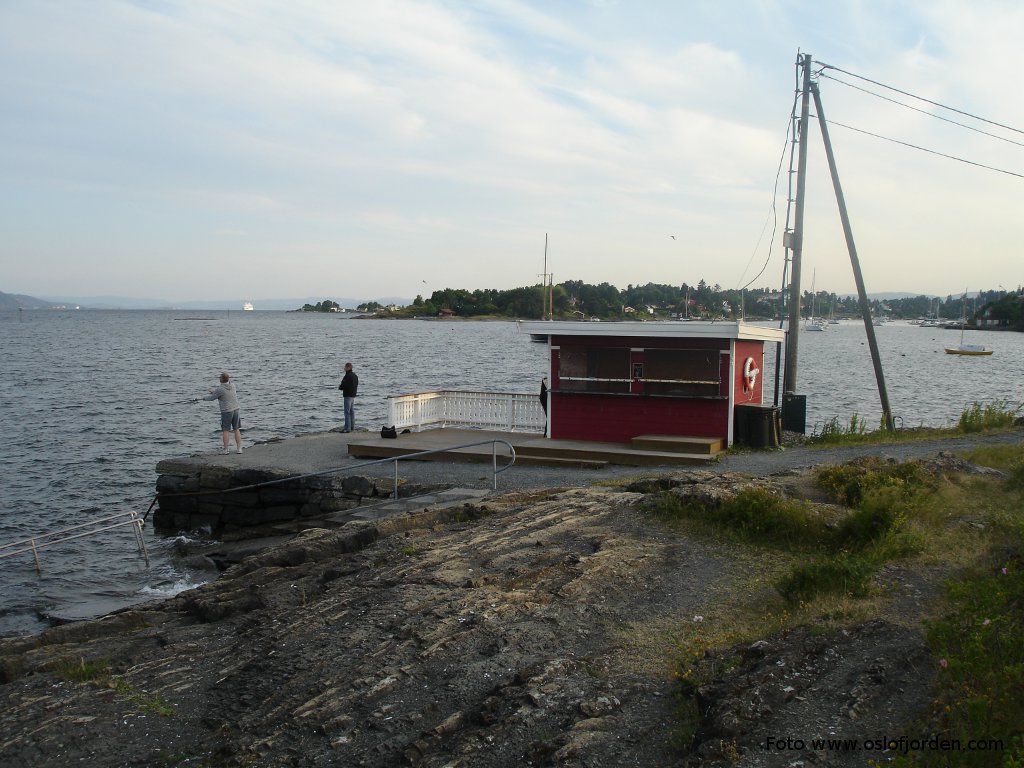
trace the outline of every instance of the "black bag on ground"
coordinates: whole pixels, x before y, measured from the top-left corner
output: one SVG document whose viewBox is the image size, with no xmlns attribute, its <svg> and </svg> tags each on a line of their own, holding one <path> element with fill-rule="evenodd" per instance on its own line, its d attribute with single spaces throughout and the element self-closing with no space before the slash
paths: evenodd
<svg viewBox="0 0 1024 768">
<path fill-rule="evenodd" d="M 397 431 L 395 426 L 382 426 L 380 434 L 382 438 L 387 438 L 392 439 L 397 438 Z"/>
</svg>

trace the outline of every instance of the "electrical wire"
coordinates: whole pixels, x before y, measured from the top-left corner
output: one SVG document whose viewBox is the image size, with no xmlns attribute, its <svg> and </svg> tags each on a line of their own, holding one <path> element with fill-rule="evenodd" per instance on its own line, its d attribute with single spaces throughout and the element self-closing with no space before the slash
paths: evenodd
<svg viewBox="0 0 1024 768">
<path fill-rule="evenodd" d="M 905 108 L 925 115 L 978 133 L 1002 141 L 1024 147 L 1024 142 L 1020 142 L 956 121 L 910 105 L 853 84 L 823 73 L 819 75 L 834 82 Z"/>
<path fill-rule="evenodd" d="M 866 130 L 853 127 L 827 118 L 827 124 L 841 127 L 876 138 L 949 159 L 984 169 L 1024 179 L 1024 173 L 1015 172 L 980 163 L 926 148 L 896 139 L 871 132 Z"/>
<path fill-rule="evenodd" d="M 973 114 L 848 71 L 823 62 L 815 62 L 821 66 L 816 75 L 895 104 L 970 130 L 1023 147 L 1024 143 L 1014 141 L 911 106 L 856 86 L 826 74 L 826 70 L 832 70 L 925 103 L 1016 133 L 1024 134 L 1023 130 L 981 117 Z M 941 152 L 834 121 L 828 120 L 828 124 L 838 126 L 882 140 L 984 169 L 1024 179 L 1024 174 L 980 163 L 956 156 Z"/>
<path fill-rule="evenodd" d="M 970 118 L 1017 133 L 1024 134 L 1024 130 L 993 121 L 947 105 L 937 102 L 871 79 L 822 62 L 815 62 L 822 65 L 819 75 L 827 69 L 833 70 L 909 97 Z"/>
<path fill-rule="evenodd" d="M 777 170 L 772 200 L 766 221 L 747 266 L 753 261 L 754 254 L 759 246 L 769 219 L 773 220 L 772 232 L 768 249 L 768 255 L 759 272 L 748 282 L 737 290 L 743 291 L 755 282 L 765 271 L 771 259 L 771 251 L 774 244 L 778 221 L 777 208 L 778 187 L 784 160 L 786 156 L 786 151 L 790 142 L 790 132 L 792 128 L 798 98 L 794 95 L 794 103 L 790 115 L 787 119 L 787 127 L 782 151 Z"/>
</svg>

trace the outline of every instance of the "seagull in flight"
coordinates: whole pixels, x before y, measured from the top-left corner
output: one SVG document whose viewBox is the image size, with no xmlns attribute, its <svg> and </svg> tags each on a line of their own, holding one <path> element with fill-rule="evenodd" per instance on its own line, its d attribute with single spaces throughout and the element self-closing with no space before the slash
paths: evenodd
<svg viewBox="0 0 1024 768">
<path fill-rule="evenodd" d="M 671 239 L 675 240 L 676 238 L 676 236 L 674 235 L 670 235 Z"/>
</svg>

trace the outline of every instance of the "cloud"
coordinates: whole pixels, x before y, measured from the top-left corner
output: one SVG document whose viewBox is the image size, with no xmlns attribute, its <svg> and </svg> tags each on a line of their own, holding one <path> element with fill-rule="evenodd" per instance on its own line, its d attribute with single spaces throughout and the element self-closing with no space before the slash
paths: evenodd
<svg viewBox="0 0 1024 768">
<path fill-rule="evenodd" d="M 363 284 L 366 295 L 401 293 L 404 276 L 424 273 L 423 263 L 464 287 L 503 287 L 531 282 L 542 233 L 551 232 L 560 277 L 615 282 L 739 282 L 771 208 L 794 92 L 793 62 L 798 47 L 820 60 L 1011 125 L 1024 124 L 1023 106 L 1008 98 L 1021 63 L 1024 10 L 1009 2 L 915 2 L 893 7 L 850 1 L 813 9 L 787 0 L 729 4 L 591 2 L 568 4 L 483 0 L 473 3 L 229 0 L 225 2 L 51 3 L 8 2 L 0 10 L 0 83 L 8 101 L 0 134 L 0 200 L 10 201 L 3 220 L 10 241 L 34 256 L 2 263 L 13 284 L 0 289 L 53 294 L 68 288 L 44 286 L 84 251 L 99 261 L 98 280 L 110 280 L 120 263 L 103 272 L 105 252 L 174 254 L 186 273 L 214 259 L 242 279 L 248 295 L 308 295 L 311 272 L 319 286 Z M 1013 249 L 1019 183 L 835 126 L 830 129 L 858 240 L 880 290 L 942 281 L 922 265 L 980 242 L 993 257 L 974 265 L 979 279 L 1007 281 L 999 252 Z M 828 119 L 1011 169 L 1020 165 L 1020 152 L 823 79 L 822 94 Z M 852 284 L 819 137 L 812 133 L 808 191 L 808 257 L 820 261 L 819 284 Z M 168 275 L 168 296 L 213 288 Z M 28 222 L 56 221 L 67 236 L 46 236 Z M 784 218 L 787 179 L 784 161 L 776 213 Z"/>
</svg>

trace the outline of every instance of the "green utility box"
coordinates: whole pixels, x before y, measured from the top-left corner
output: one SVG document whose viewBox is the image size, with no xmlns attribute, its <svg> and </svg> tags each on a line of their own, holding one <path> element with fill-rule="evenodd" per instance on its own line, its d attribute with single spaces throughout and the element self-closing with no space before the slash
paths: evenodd
<svg viewBox="0 0 1024 768">
<path fill-rule="evenodd" d="M 803 434 L 806 432 L 806 396 L 789 393 L 783 393 L 782 418 L 782 429 Z"/>
</svg>

